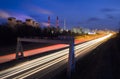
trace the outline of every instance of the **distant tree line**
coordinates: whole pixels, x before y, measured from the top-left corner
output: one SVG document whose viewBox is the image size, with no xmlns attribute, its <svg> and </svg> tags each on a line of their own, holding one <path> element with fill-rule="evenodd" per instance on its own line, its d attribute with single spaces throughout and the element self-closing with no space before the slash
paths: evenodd
<svg viewBox="0 0 120 79">
<path fill-rule="evenodd" d="M 61 35 L 78 35 L 73 33 L 69 30 L 70 31 L 68 31 L 63 30 L 62 32 L 60 28 L 50 27 L 41 28 L 39 27 L 34 27 L 30 26 L 23 24 L 25 25 L 17 25 L 13 27 L 10 27 L 9 24 L 1 24 L 0 27 L 0 45 L 3 45 L 16 43 L 16 39 L 19 37 L 32 38 L 38 38 L 45 39 L 43 38 L 51 39 L 56 38 Z"/>
</svg>

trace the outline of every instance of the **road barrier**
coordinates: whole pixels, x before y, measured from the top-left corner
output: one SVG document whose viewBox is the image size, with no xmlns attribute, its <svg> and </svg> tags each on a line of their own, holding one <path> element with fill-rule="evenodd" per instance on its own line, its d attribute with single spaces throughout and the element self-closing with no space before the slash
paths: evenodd
<svg viewBox="0 0 120 79">
<path fill-rule="evenodd" d="M 72 74 L 75 70 L 75 62 L 74 49 L 74 37 L 67 37 L 61 40 L 53 40 L 41 39 L 27 38 L 17 38 L 17 42 L 16 53 L 16 59 L 23 58 L 24 56 L 23 47 L 22 46 L 22 42 L 29 42 L 42 43 L 46 43 L 59 44 L 69 44 L 69 51 L 68 62 L 67 71 L 67 75 L 69 79 L 71 78 Z"/>
</svg>

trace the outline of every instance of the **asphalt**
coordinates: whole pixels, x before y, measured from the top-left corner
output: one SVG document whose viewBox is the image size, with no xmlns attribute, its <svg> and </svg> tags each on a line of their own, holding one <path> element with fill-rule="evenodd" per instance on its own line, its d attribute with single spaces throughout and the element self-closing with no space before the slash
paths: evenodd
<svg viewBox="0 0 120 79">
<path fill-rule="evenodd" d="M 82 58 L 76 62 L 76 68 L 75 72 L 72 77 L 71 79 L 120 79 L 120 48 L 119 50 L 120 44 L 120 35 L 118 36 L 113 38 L 109 40 L 105 43 L 101 45 L 94 50 L 92 51 L 87 55 Z M 67 79 L 66 73 L 66 69 L 65 69 L 59 74 L 58 74 L 54 77 L 51 79 Z M 18 63 L 18 60 L 17 61 Z"/>
<path fill-rule="evenodd" d="M 74 74 L 73 75 L 71 79 L 120 79 L 120 48 L 119 50 L 120 44 L 120 35 L 115 37 L 114 37 L 98 47 L 94 50 L 90 52 L 90 54 L 84 57 L 77 61 L 76 65 L 76 69 Z M 65 69 L 62 73 L 53 78 L 54 79 L 67 79 L 66 73 Z"/>
</svg>

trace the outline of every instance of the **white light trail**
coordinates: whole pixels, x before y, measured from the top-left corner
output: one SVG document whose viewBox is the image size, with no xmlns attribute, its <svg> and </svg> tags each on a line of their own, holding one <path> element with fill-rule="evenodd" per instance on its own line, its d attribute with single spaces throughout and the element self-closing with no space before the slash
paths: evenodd
<svg viewBox="0 0 120 79">
<path fill-rule="evenodd" d="M 22 64 L 17 65 L 17 66 L 4 70 L 0 72 L 0 79 L 10 78 L 11 76 L 15 78 L 12 79 L 18 79 L 22 78 L 22 79 L 34 74 L 51 66 L 56 64 L 57 63 L 58 63 L 64 60 L 67 60 L 68 56 L 69 50 L 68 48 L 66 49 L 65 49 L 61 51 L 56 52 L 42 57 L 29 61 Z M 102 43 L 108 38 L 112 36 L 112 34 L 109 34 L 109 35 L 102 37 L 88 42 L 82 43 L 84 44 L 80 44 L 76 46 L 75 47 L 75 55 L 76 57 L 82 55 L 86 53 L 92 49 L 96 47 Z M 23 73 L 21 72 L 26 71 L 28 72 L 26 72 Z M 28 71 L 26 70 L 30 70 Z"/>
</svg>

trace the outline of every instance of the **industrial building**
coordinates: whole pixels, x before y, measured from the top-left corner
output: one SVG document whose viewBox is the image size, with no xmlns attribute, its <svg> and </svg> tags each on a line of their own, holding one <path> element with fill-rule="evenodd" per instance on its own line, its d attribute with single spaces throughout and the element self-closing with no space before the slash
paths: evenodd
<svg viewBox="0 0 120 79">
<path fill-rule="evenodd" d="M 16 18 L 12 17 L 9 17 L 8 20 L 8 24 L 12 27 L 14 27 L 16 24 Z"/>
<path fill-rule="evenodd" d="M 26 25 L 35 27 L 39 27 L 40 25 L 38 22 L 34 21 L 31 19 L 26 19 L 25 23 L 24 21 L 23 23 L 22 20 L 15 20 L 17 19 L 13 17 L 9 17 L 8 19 L 8 23 L 10 27 L 13 27 L 17 25 Z"/>
<path fill-rule="evenodd" d="M 16 23 L 18 25 L 22 25 L 23 24 L 22 20 L 17 20 Z"/>
<path fill-rule="evenodd" d="M 26 25 L 33 26 L 33 20 L 31 19 L 26 19 Z"/>
</svg>

